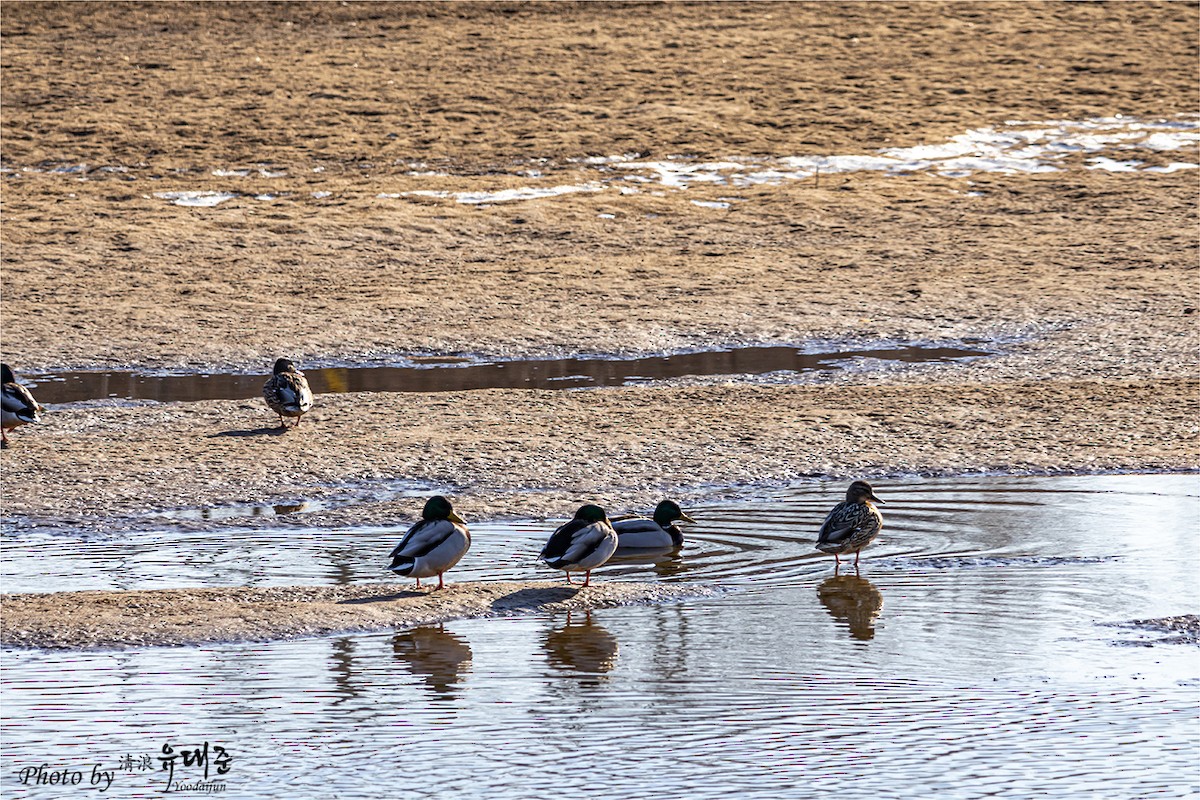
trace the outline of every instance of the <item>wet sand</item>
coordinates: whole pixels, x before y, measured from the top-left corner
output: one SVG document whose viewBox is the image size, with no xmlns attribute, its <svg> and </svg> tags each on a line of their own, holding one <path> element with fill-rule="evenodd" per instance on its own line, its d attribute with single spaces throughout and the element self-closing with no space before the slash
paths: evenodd
<svg viewBox="0 0 1200 800">
<path fill-rule="evenodd" d="M 1162 638 L 1154 639 L 1147 638 L 1122 641 L 1123 645 L 1148 647 L 1158 644 L 1200 644 L 1200 615 L 1193 614 L 1153 619 L 1134 620 L 1122 623 L 1109 623 L 1114 627 L 1118 627 L 1157 634 Z"/>
<path fill-rule="evenodd" d="M 413 584 L 372 584 L 332 587 L 302 586 L 4 595 L 0 645 L 59 649 L 100 648 L 207 644 L 236 641 L 260 641 L 418 626 L 465 618 L 493 617 L 538 612 L 549 613 L 637 604 L 672 602 L 691 597 L 712 596 L 713 590 L 703 586 L 595 581 L 587 587 L 556 582 L 448 583 L 445 589 L 415 589 Z"/>
<path fill-rule="evenodd" d="M 402 525 L 414 523 L 422 501 L 387 496 L 399 483 L 412 481 L 449 494 L 467 521 L 498 517 L 567 517 L 585 501 L 600 502 L 613 513 L 652 506 L 663 494 L 685 500 L 752 494 L 758 488 L 812 478 L 1016 471 L 1033 473 L 1195 469 L 1198 383 L 1191 380 L 1092 380 L 910 385 L 639 387 L 570 392 L 501 390 L 425 395 L 383 393 L 326 395 L 298 428 L 281 434 L 265 404 L 234 401 L 57 410 L 44 427 L 17 431 L 17 445 L 5 452 L 5 510 L 19 526 L 108 533 L 120 530 L 226 526 L 232 521 L 164 520 L 155 511 L 228 505 L 274 505 L 316 500 L 347 505 L 318 513 L 235 520 L 235 525 Z"/>
<path fill-rule="evenodd" d="M 585 500 L 626 511 L 661 499 L 751 495 L 762 487 L 803 479 L 992 471 L 1063 472 L 1199 469 L 1197 173 L 1131 174 L 1085 169 L 1086 153 L 1069 156 L 1057 173 L 960 177 L 859 173 L 766 186 L 584 193 L 479 208 L 444 199 L 380 197 L 410 191 L 459 191 L 576 184 L 593 176 L 577 159 L 637 152 L 648 158 L 826 155 L 941 142 L 972 128 L 1018 120 L 1194 115 L 1200 103 L 1194 72 L 1200 11 L 1189 3 L 651 4 L 18 4 L 5 6 L 3 108 L 3 357 L 17 370 L 115 366 L 263 372 L 284 353 L 303 364 L 384 363 L 401 355 L 466 353 L 494 357 L 654 353 L 755 343 L 994 342 L 1000 355 L 966 364 L 912 366 L 774 381 L 711 380 L 580 392 L 494 390 L 436 395 L 325 395 L 298 430 L 280 436 L 261 402 L 90 403 L 52 409 L 43 425 L 18 429 L 3 456 L 5 527 L 104 532 L 163 525 L 159 510 L 354 497 L 355 503 L 303 518 L 303 525 L 408 524 L 420 503 L 377 499 L 399 480 L 450 493 L 467 518 L 565 516 Z M 244 194 L 212 209 L 174 206 L 155 193 L 202 190 Z M 1152 165 L 1199 160 L 1191 147 L 1137 156 Z M 296 517 L 244 522 L 248 525 L 297 525 Z M 695 202 L 735 197 L 721 212 Z"/>
</svg>

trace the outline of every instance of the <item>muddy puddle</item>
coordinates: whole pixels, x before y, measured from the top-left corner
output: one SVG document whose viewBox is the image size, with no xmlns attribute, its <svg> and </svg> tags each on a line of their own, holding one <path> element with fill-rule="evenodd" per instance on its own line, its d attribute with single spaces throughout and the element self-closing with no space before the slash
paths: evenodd
<svg viewBox="0 0 1200 800">
<path fill-rule="evenodd" d="M 953 346 L 928 346 L 916 345 L 811 353 L 792 347 L 755 347 L 630 359 L 581 358 L 477 363 L 465 358 L 418 358 L 412 367 L 307 368 L 303 369 L 316 394 L 376 391 L 385 392 L 438 392 L 498 388 L 565 389 L 644 384 L 676 378 L 719 375 L 760 375 L 775 372 L 833 371 L 869 362 L 930 363 L 964 360 L 994 355 L 979 342 Z M 266 374 L 152 374 L 116 371 L 80 371 L 24 375 L 21 380 L 35 390 L 39 402 L 52 404 L 101 399 L 147 399 L 163 402 L 260 398 Z"/>
<path fill-rule="evenodd" d="M 219 779 L 233 797 L 296 795 L 370 796 L 382 786 L 435 782 L 442 797 L 521 797 L 556 793 L 579 763 L 602 765 L 606 776 L 589 797 L 819 797 L 834 785 L 878 797 L 1093 797 L 1194 797 L 1200 751 L 1200 659 L 1195 644 L 1119 645 L 1149 634 L 1113 624 L 1196 612 L 1200 607 L 1195 531 L 1200 527 L 1200 475 L 1120 475 L 1040 478 L 1001 477 L 876 481 L 887 503 L 885 533 L 865 554 L 860 572 L 833 573 L 832 560 L 811 550 L 815 529 L 845 486 L 821 483 L 765 493 L 755 502 L 695 504 L 682 551 L 632 558 L 597 569 L 592 580 L 703 582 L 729 588 L 717 599 L 566 614 L 451 621 L 410 630 L 271 643 L 81 652 L 9 650 L 4 653 L 5 797 L 44 796 L 14 777 L 26 765 L 115 770 L 111 796 L 153 796 L 163 790 L 162 748 L 222 747 L 232 761 Z M 381 566 L 400 529 L 163 531 L 76 542 L 68 536 L 5 535 L 2 574 L 6 591 L 388 581 Z M 450 580 L 544 579 L 554 577 L 534 559 L 553 521 L 474 523 L 474 545 Z M 175 780 L 203 779 L 203 771 L 175 762 Z"/>
</svg>

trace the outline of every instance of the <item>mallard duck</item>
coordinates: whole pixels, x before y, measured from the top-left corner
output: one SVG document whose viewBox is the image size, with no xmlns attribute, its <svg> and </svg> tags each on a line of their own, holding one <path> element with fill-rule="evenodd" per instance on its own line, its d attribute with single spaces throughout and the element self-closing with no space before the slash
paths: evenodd
<svg viewBox="0 0 1200 800">
<path fill-rule="evenodd" d="M 293 427 L 298 426 L 301 416 L 313 407 L 313 395 L 304 374 L 296 368 L 293 362 L 285 358 L 280 358 L 275 363 L 272 376 L 266 381 L 262 392 L 268 406 L 280 416 L 280 428 L 287 428 L 284 417 L 295 417 L 296 421 Z"/>
<path fill-rule="evenodd" d="M 612 525 L 618 536 L 618 547 L 622 549 L 667 549 L 683 546 L 683 536 L 679 527 L 673 523 L 678 520 L 696 522 L 674 502 L 667 499 L 657 505 L 651 517 L 632 515 L 617 517 L 612 520 Z"/>
<path fill-rule="evenodd" d="M 437 575 L 439 579 L 438 589 L 444 588 L 443 574 L 458 563 L 468 550 L 471 543 L 470 534 L 465 523 L 453 510 L 450 502 L 444 496 L 433 496 L 426 502 L 422 512 L 422 519 L 409 529 L 401 541 L 391 552 L 389 569 L 399 575 L 416 578 L 416 586 L 420 589 L 420 578 Z"/>
<path fill-rule="evenodd" d="M 834 554 L 836 563 L 840 567 L 840 554 L 855 553 L 855 567 L 858 566 L 859 554 L 880 532 L 883 522 L 882 515 L 873 503 L 885 503 L 875 495 L 871 486 L 866 481 L 855 481 L 850 485 L 844 501 L 836 505 L 826 518 L 819 531 L 816 548 L 826 553 Z"/>
<path fill-rule="evenodd" d="M 41 422 L 38 413 L 45 410 L 34 398 L 28 389 L 16 382 L 14 374 L 7 364 L 0 364 L 0 383 L 2 383 L 2 404 L 0 404 L 0 447 L 7 448 L 9 444 L 7 437 L 7 432 L 25 424 Z"/>
<path fill-rule="evenodd" d="M 606 562 L 617 548 L 617 536 L 603 509 L 595 505 L 583 505 L 575 514 L 573 519 L 554 531 L 539 557 L 551 567 L 566 571 L 568 583 L 573 583 L 570 573 L 574 571 L 585 571 L 584 587 L 589 585 L 591 571 Z"/>
</svg>

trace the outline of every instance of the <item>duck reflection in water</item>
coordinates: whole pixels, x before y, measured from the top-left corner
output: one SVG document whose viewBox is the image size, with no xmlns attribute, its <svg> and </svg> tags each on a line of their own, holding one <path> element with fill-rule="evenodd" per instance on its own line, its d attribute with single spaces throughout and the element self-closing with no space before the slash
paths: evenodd
<svg viewBox="0 0 1200 800">
<path fill-rule="evenodd" d="M 392 639 L 393 655 L 412 674 L 423 679 L 428 689 L 439 699 L 448 699 L 454 694 L 453 689 L 470 670 L 473 654 L 468 642 L 458 635 L 447 632 L 441 624 L 433 626 L 423 626 L 396 634 Z"/>
<path fill-rule="evenodd" d="M 875 633 L 874 622 L 882 608 L 883 602 L 881 593 L 870 581 L 857 575 L 835 575 L 821 583 L 817 591 L 818 598 L 835 620 L 848 624 L 851 635 L 854 639 L 865 641 L 873 639 Z"/>
<path fill-rule="evenodd" d="M 662 549 L 650 549 L 622 551 L 618 549 L 605 565 L 619 567 L 609 573 L 615 577 L 620 577 L 627 574 L 644 574 L 644 567 L 651 567 L 654 573 L 660 577 L 671 577 L 681 574 L 686 568 L 679 548 L 664 548 Z"/>
<path fill-rule="evenodd" d="M 549 663 L 556 668 L 569 672 L 600 676 L 611 671 L 616 665 L 619 648 L 617 640 L 610 632 L 592 620 L 590 611 L 583 611 L 583 621 L 572 620 L 572 612 L 568 611 L 565 624 L 549 631 L 544 641 L 544 646 Z"/>
</svg>

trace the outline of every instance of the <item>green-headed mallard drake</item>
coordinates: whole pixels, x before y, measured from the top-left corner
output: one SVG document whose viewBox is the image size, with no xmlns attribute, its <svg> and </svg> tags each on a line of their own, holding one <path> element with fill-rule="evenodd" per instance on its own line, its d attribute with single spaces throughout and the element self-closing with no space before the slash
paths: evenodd
<svg viewBox="0 0 1200 800">
<path fill-rule="evenodd" d="M 314 399 L 304 374 L 296 368 L 293 362 L 285 358 L 280 358 L 275 363 L 272 376 L 266 381 L 262 392 L 268 406 L 280 416 L 280 428 L 287 428 L 285 417 L 295 417 L 296 421 L 293 427 L 298 426 L 301 416 L 313 407 Z"/>
<path fill-rule="evenodd" d="M 16 382 L 14 374 L 7 364 L 0 364 L 0 383 L 2 383 L 2 404 L 0 404 L 0 447 L 7 448 L 9 444 L 7 437 L 8 431 L 13 430 L 21 425 L 41 422 L 38 413 L 45 410 L 34 398 L 28 389 Z"/>
<path fill-rule="evenodd" d="M 552 567 L 566 571 L 568 583 L 573 583 L 569 574 L 574 571 L 585 571 L 584 587 L 589 585 L 591 571 L 606 562 L 617 548 L 617 535 L 604 510 L 598 506 L 589 504 L 579 508 L 572 520 L 556 529 L 538 557 Z"/>
<path fill-rule="evenodd" d="M 885 503 L 875 495 L 871 486 L 866 481 L 854 481 L 848 489 L 845 501 L 836 505 L 826 518 L 819 531 L 816 548 L 824 552 L 834 554 L 836 563 L 840 566 L 840 554 L 854 553 L 857 568 L 860 553 L 880 532 L 883 522 L 882 515 L 873 503 Z"/>
<path fill-rule="evenodd" d="M 666 549 L 680 547 L 683 543 L 683 536 L 679 527 L 673 523 L 677 521 L 696 522 L 673 501 L 665 500 L 657 505 L 651 517 L 628 515 L 612 519 L 612 525 L 618 536 L 618 549 Z"/>
<path fill-rule="evenodd" d="M 465 523 L 454 511 L 448 499 L 442 496 L 433 496 L 425 503 L 421 520 L 409 529 L 401 541 L 391 552 L 389 569 L 399 575 L 416 578 L 418 589 L 421 577 L 431 577 L 436 574 L 439 579 L 438 589 L 444 588 L 443 574 L 457 564 L 469 549 L 471 543 L 470 534 Z"/>
</svg>

